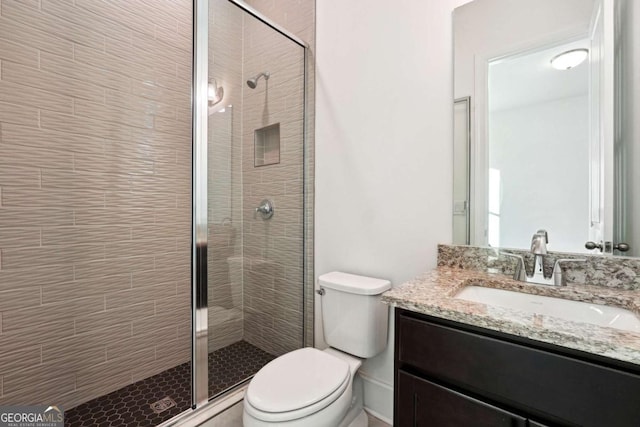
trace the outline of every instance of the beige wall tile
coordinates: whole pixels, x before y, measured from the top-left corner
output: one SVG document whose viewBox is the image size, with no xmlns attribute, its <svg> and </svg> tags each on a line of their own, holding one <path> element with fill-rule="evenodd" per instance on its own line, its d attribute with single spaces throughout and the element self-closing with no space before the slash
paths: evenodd
<svg viewBox="0 0 640 427">
<path fill-rule="evenodd" d="M 183 41 L 182 47 L 175 47 L 166 43 L 147 34 L 139 33 L 134 33 L 132 43 L 136 47 L 145 52 L 152 53 L 156 56 L 155 60 L 157 65 L 159 65 L 166 61 L 173 63 L 178 63 L 188 67 L 192 63 L 191 54 L 191 48 L 190 44 L 184 42 L 186 39 L 176 33 L 175 38 L 184 40 Z M 173 26 L 176 31 L 178 26 Z M 176 44 L 177 40 L 172 44 Z"/>
<path fill-rule="evenodd" d="M 75 375 L 71 372 L 66 372 L 58 370 L 53 370 L 48 366 L 44 365 L 40 365 L 17 371 L 14 373 L 5 375 L 3 381 L 3 388 L 4 394 L 0 402 L 4 404 L 40 404 L 44 401 L 54 401 L 59 395 L 75 390 Z M 38 387 L 33 387 L 33 384 L 38 384 Z"/>
<path fill-rule="evenodd" d="M 153 72 L 148 66 L 146 67 L 141 63 L 132 62 L 120 56 L 81 45 L 76 45 L 74 48 L 74 60 L 80 63 L 126 76 L 135 79 L 145 80 L 153 78 Z M 130 41 L 107 39 L 107 44 L 112 43 L 122 44 L 123 51 Z"/>
<path fill-rule="evenodd" d="M 154 313 L 154 303 L 152 301 L 134 305 L 121 307 L 82 316 L 78 316 L 75 323 L 76 333 L 82 333 L 114 326 L 125 323 L 129 323 L 135 320 L 152 316 Z"/>
<path fill-rule="evenodd" d="M 47 167 L 53 169 L 66 169 L 70 172 L 73 168 L 73 152 L 104 152 L 104 138 L 96 136 L 78 135 L 65 132 L 7 124 L 3 124 L 0 133 L 2 141 L 8 144 L 31 147 L 29 153 L 24 153 L 35 159 L 51 159 L 49 164 L 43 163 L 41 167 Z M 9 159 L 13 159 L 18 155 L 7 153 Z"/>
<path fill-rule="evenodd" d="M 2 61 L 2 79 L 11 82 L 37 88 L 67 96 L 91 100 L 100 101 L 104 99 L 104 88 L 99 86 L 76 79 L 45 71 L 40 70 L 15 63 Z"/>
<path fill-rule="evenodd" d="M 155 359 L 155 351 L 153 347 L 149 347 L 138 351 L 125 353 L 121 358 L 112 359 L 96 365 L 79 370 L 76 376 L 76 385 L 78 388 L 89 387 L 95 387 L 99 384 L 103 384 L 106 386 L 113 384 L 119 388 L 123 386 L 120 380 L 116 380 L 113 376 L 126 375 L 131 382 L 131 371 L 134 363 L 140 365 L 151 362 Z"/>
<path fill-rule="evenodd" d="M 178 26 L 175 20 L 172 27 L 157 27 L 155 36 L 157 40 L 179 50 L 186 50 L 190 52 L 190 42 L 191 34 L 184 35 L 178 32 Z M 183 63 L 181 65 L 185 65 Z"/>
<path fill-rule="evenodd" d="M 25 269 L 7 270 L 0 270 L 0 290 L 8 290 L 18 286 L 21 289 L 34 286 L 40 286 L 50 284 L 61 283 L 73 280 L 74 275 L 73 266 L 69 265 L 55 265 L 53 266 L 31 266 Z"/>
<path fill-rule="evenodd" d="M 188 278 L 190 273 L 190 265 L 182 265 L 177 268 L 169 267 L 159 264 L 156 268 L 145 271 L 137 271 L 132 274 L 132 287 L 136 288 L 139 287 L 149 286 L 163 284 L 169 286 L 186 277 Z"/>
<path fill-rule="evenodd" d="M 39 122 L 39 114 L 36 108 L 14 104 L 10 104 L 5 102 L 0 102 L 0 122 L 5 123 L 13 123 L 28 126 L 38 126 Z"/>
<path fill-rule="evenodd" d="M 132 382 L 130 371 L 125 371 L 112 369 L 111 375 L 103 374 L 102 378 L 96 376 L 95 381 L 81 387 L 77 387 L 74 391 L 63 393 L 60 398 L 65 408 L 72 408 L 86 401 L 86 396 L 103 396 L 126 386 Z M 115 365 L 111 364 L 105 366 L 109 369 Z"/>
<path fill-rule="evenodd" d="M 7 165 L 0 168 L 0 187 L 38 188 L 40 187 L 41 182 L 40 169 L 31 167 L 21 166 L 13 166 Z M 0 242 L 2 242 L 2 238 L 0 236 Z"/>
<path fill-rule="evenodd" d="M 105 207 L 105 192 L 99 189 L 81 188 L 75 188 L 73 192 L 63 189 L 55 188 L 43 189 L 23 188 L 9 186 L 3 189 L 2 202 L 3 206 L 8 207 L 39 207 L 43 208 L 58 207 Z"/>
<path fill-rule="evenodd" d="M 42 246 L 71 244 L 72 245 L 86 245 L 98 242 L 106 243 L 127 240 L 131 238 L 131 227 L 127 225 L 108 225 L 94 227 L 82 226 L 60 227 L 42 227 Z"/>
<path fill-rule="evenodd" d="M 41 168 L 41 186 L 43 189 L 48 188 L 72 189 L 81 188 L 91 188 L 95 190 L 104 190 L 106 194 L 110 191 L 121 191 L 130 190 L 132 178 L 129 174 L 123 173 L 99 171 L 91 171 L 78 168 L 74 170 L 51 169 Z"/>
<path fill-rule="evenodd" d="M 19 22 L 0 16 L 0 39 L 5 39 L 15 43 L 24 45 L 28 47 L 42 50 L 69 58 L 73 58 L 73 43 L 69 41 L 40 30 L 29 27 Z"/>
<path fill-rule="evenodd" d="M 61 303 L 43 305 L 38 307 L 19 310 L 11 310 L 3 312 L 3 332 L 32 327 L 38 327 L 45 324 L 59 320 L 72 318 L 83 315 L 100 312 L 104 310 L 104 297 L 90 297 L 88 298 L 81 298 L 65 301 Z"/>
<path fill-rule="evenodd" d="M 135 31 L 142 32 L 153 35 L 154 27 L 152 21 L 148 20 L 144 17 L 135 13 L 135 9 L 139 7 L 138 2 L 128 2 L 128 4 L 122 4 L 120 8 L 116 1 L 105 2 L 97 0 L 76 0 L 75 5 L 80 8 L 85 9 L 99 15 L 104 19 L 111 20 L 117 17 L 117 21 L 123 25 Z"/>
<path fill-rule="evenodd" d="M 146 271 L 154 266 L 154 256 L 136 256 L 138 257 L 108 259 L 74 266 L 74 275 L 76 280 L 93 279 L 109 276 L 117 274 L 132 273 L 136 271 Z"/>
<path fill-rule="evenodd" d="M 31 29 L 36 29 L 44 31 L 51 36 L 54 36 L 77 43 L 102 49 L 104 46 L 104 36 L 76 24 L 49 14 L 41 12 L 37 9 L 19 3 L 15 1 L 2 1 L 2 16 L 14 22 L 28 26 L 27 32 Z"/>
<path fill-rule="evenodd" d="M 131 77 L 123 75 L 87 64 L 81 62 L 77 62 L 57 55 L 50 54 L 46 52 L 41 52 L 40 57 L 40 69 L 44 71 L 53 73 L 91 84 L 127 92 L 131 87 Z"/>
<path fill-rule="evenodd" d="M 4 349 L 11 349 L 15 350 L 26 347 L 33 347 L 35 342 L 38 345 L 48 345 L 74 336 L 74 324 L 72 318 L 65 318 L 42 324 L 35 328 L 25 324 L 25 327 L 3 332 L 0 336 L 0 343 Z"/>
<path fill-rule="evenodd" d="M 109 341 L 126 333 L 124 329 L 111 328 L 110 335 L 106 333 L 102 335 L 89 336 L 88 334 L 84 334 L 63 339 L 42 346 L 42 363 L 46 365 L 50 365 L 52 369 L 58 369 L 67 371 L 76 370 L 93 366 L 106 361 L 106 346 Z"/>
<path fill-rule="evenodd" d="M 0 42 L 0 59 L 20 63 L 27 66 L 34 67 L 38 67 L 38 49 L 26 46 L 22 44 L 3 39 Z"/>
<path fill-rule="evenodd" d="M 31 287 L 24 289 L 15 289 L 0 291 L 0 312 L 14 310 L 18 310 L 26 308 L 40 306 L 41 292 L 37 287 Z"/>
<path fill-rule="evenodd" d="M 72 259 L 77 263 L 85 263 L 105 259 L 104 245 L 100 244 L 94 245 L 60 246 L 26 248 L 10 248 L 2 250 L 2 267 L 7 270 L 23 268 L 27 268 L 31 265 L 50 265 L 63 264 Z"/>
<path fill-rule="evenodd" d="M 190 338 L 187 336 L 176 340 L 166 341 L 161 345 L 156 346 L 156 360 L 141 364 L 134 365 L 132 371 L 133 381 L 137 381 L 165 370 L 164 366 L 171 365 L 177 365 L 189 357 L 190 349 Z"/>
<path fill-rule="evenodd" d="M 119 91 L 113 90 L 107 90 L 106 92 L 105 103 L 109 106 L 119 107 L 126 110 L 145 114 L 170 118 L 175 118 L 175 106 L 169 104 L 165 104 Z M 188 119 L 190 120 L 190 115 Z"/>
<path fill-rule="evenodd" d="M 44 90 L 0 80 L 0 91 L 3 95 L 2 100 L 9 104 L 15 104 L 51 110 L 63 113 L 71 114 L 73 111 L 73 101 L 71 97 L 52 93 Z"/>
<path fill-rule="evenodd" d="M 38 0 L 41 4 L 41 9 L 48 14 L 62 18 L 65 20 L 99 33 L 111 38 L 117 38 L 127 41 L 131 40 L 132 30 L 117 21 L 117 16 L 114 16 L 109 19 L 102 17 L 82 8 L 74 6 L 72 1 L 64 0 Z"/>
<path fill-rule="evenodd" d="M 105 297 L 107 310 L 145 302 L 153 301 L 164 298 L 176 297 L 176 290 L 175 286 L 168 286 L 164 284 L 153 286 L 148 286 L 107 293 Z"/>
<path fill-rule="evenodd" d="M 40 346 L 31 346 L 27 347 L 19 348 L 12 350 L 3 351 L 0 357 L 0 375 L 4 375 L 16 371 L 32 366 L 40 364 L 41 359 L 40 352 Z"/>
<path fill-rule="evenodd" d="M 76 171 L 95 172 L 107 174 L 128 174 L 132 179 L 140 175 L 152 175 L 154 167 L 153 159 L 149 158 L 138 158 L 130 153 L 123 153 L 118 145 L 106 143 L 105 153 L 98 154 L 94 153 L 74 153 L 74 168 Z M 127 133 L 128 129 L 119 128 L 118 125 L 105 123 L 105 127 L 110 127 L 117 132 Z"/>
<path fill-rule="evenodd" d="M 106 138 L 124 140 L 130 140 L 131 134 L 130 129 L 119 124 L 91 118 L 66 115 L 50 111 L 42 110 L 40 116 L 40 125 L 42 128 L 91 136 L 95 135 L 99 135 Z"/>
<path fill-rule="evenodd" d="M 104 276 L 97 279 L 88 279 L 55 283 L 48 283 L 42 286 L 41 291 L 42 304 L 57 303 L 61 303 L 69 299 L 70 294 L 77 298 L 104 295 L 106 288 L 111 292 L 130 289 L 131 285 L 131 273 L 124 274 L 115 274 L 112 276 Z"/>
<path fill-rule="evenodd" d="M 118 124 L 123 125 L 144 128 L 149 128 L 153 127 L 153 117 L 147 114 L 143 111 L 136 111 L 126 110 L 118 106 L 108 106 L 98 103 L 78 99 L 74 101 L 74 114 L 77 116 L 89 117 L 103 121 L 114 122 Z"/>
<path fill-rule="evenodd" d="M 0 165 L 20 165 L 34 167 L 39 167 L 58 168 L 71 170 L 73 167 L 73 154 L 62 150 L 57 150 L 46 148 L 40 148 L 17 144 L 12 144 L 13 140 L 4 137 L 4 125 L 2 132 L 3 136 L 2 140 L 4 144 L 0 144 Z"/>
</svg>

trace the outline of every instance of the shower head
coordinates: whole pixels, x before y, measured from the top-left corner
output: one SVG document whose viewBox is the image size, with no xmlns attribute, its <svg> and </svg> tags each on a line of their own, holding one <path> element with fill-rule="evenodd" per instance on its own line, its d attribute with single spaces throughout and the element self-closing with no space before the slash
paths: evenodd
<svg viewBox="0 0 640 427">
<path fill-rule="evenodd" d="M 264 77 L 265 80 L 268 80 L 270 76 L 270 72 L 265 71 L 260 73 L 254 77 L 247 80 L 247 84 L 251 89 L 255 89 L 257 86 L 258 81 L 260 77 Z"/>
</svg>

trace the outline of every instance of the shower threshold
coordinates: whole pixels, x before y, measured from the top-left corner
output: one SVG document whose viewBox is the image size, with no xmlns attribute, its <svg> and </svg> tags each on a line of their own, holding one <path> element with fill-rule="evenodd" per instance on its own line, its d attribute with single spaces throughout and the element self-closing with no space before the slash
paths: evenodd
<svg viewBox="0 0 640 427">
<path fill-rule="evenodd" d="M 152 426 L 160 424 L 191 408 L 191 363 L 187 362 L 93 400 L 89 401 L 65 412 L 65 426 L 74 427 L 121 427 Z M 209 396 L 213 397 L 254 375 L 261 367 L 276 357 L 244 341 L 240 341 L 208 354 L 209 383 Z"/>
</svg>

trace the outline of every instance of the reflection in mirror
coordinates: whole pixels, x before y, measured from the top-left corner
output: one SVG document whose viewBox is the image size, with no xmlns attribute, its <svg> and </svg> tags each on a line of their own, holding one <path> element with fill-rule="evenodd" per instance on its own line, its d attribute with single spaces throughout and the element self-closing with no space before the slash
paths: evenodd
<svg viewBox="0 0 640 427">
<path fill-rule="evenodd" d="M 454 105 L 454 160 L 453 195 L 454 199 L 453 206 L 453 217 L 454 227 L 453 244 L 459 244 L 466 245 L 470 243 L 470 231 L 469 227 L 470 223 L 469 211 L 470 189 L 469 163 L 470 159 L 470 97 L 455 100 Z"/>
<path fill-rule="evenodd" d="M 640 38 L 632 22 L 640 22 L 640 6 L 631 0 L 475 0 L 454 10 L 454 124 L 454 198 L 453 203 L 454 243 L 527 249 L 532 235 L 538 229 L 549 230 L 549 250 L 568 252 L 620 253 L 616 248 L 624 249 L 623 243 L 628 243 L 634 256 L 634 248 L 640 249 L 640 224 L 634 228 L 634 218 L 640 221 L 640 194 L 636 197 L 640 179 L 630 166 L 638 155 L 638 128 L 632 116 L 634 100 L 640 100 L 639 84 L 634 81 L 633 67 L 639 58 Z M 465 126 L 469 126 L 467 146 L 464 141 Z M 467 100 L 466 108 L 458 101 Z"/>
<path fill-rule="evenodd" d="M 577 251 L 588 240 L 589 220 L 589 192 L 586 184 L 589 180 L 589 124 L 588 66 L 582 64 L 570 70 L 559 71 L 550 66 L 550 59 L 563 52 L 588 46 L 588 40 L 581 40 L 489 62 L 488 119 L 488 229 L 487 233 L 489 246 L 519 247 L 528 242 L 533 232 L 539 228 L 547 229 L 552 235 L 551 243 L 560 251 Z"/>
</svg>

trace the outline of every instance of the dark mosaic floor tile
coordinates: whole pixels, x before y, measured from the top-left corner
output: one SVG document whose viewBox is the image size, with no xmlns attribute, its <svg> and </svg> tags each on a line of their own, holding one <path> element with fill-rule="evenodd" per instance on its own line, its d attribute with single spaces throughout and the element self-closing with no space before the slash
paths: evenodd
<svg viewBox="0 0 640 427">
<path fill-rule="evenodd" d="M 209 354 L 208 360 L 209 372 L 209 395 L 212 397 L 223 392 L 233 386 L 253 375 L 267 363 L 274 359 L 274 356 L 244 341 L 241 341 Z"/>
<path fill-rule="evenodd" d="M 75 407 L 65 413 L 65 426 L 72 427 L 144 427 L 158 425 L 188 409 L 191 403 L 191 363 L 185 363 L 133 384 Z M 241 341 L 209 354 L 209 395 L 214 396 L 223 392 L 256 373 L 259 369 L 275 357 L 244 341 Z M 152 410 L 151 404 L 169 396 L 177 405 L 157 414 Z"/>
</svg>

